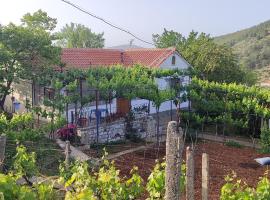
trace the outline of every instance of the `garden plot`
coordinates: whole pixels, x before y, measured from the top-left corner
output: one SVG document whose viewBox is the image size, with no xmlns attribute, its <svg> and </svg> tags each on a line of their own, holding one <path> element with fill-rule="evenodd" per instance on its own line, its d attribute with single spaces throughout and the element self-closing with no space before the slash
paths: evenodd
<svg viewBox="0 0 270 200">
<path fill-rule="evenodd" d="M 224 177 L 234 171 L 237 173 L 239 179 L 241 179 L 251 186 L 255 186 L 258 182 L 259 178 L 263 176 L 267 168 L 261 166 L 256 163 L 254 159 L 260 157 L 269 156 L 269 154 L 261 154 L 252 148 L 247 147 L 243 147 L 239 148 L 227 146 L 221 143 L 206 141 L 201 141 L 196 145 L 195 156 L 195 199 L 201 199 L 201 156 L 203 152 L 209 154 L 210 164 L 210 178 L 209 199 L 219 199 L 221 187 L 225 184 Z M 128 176 L 130 171 L 134 165 L 139 167 L 139 174 L 143 177 L 145 181 L 149 175 L 155 164 L 155 159 L 162 159 L 165 155 L 165 144 L 162 144 L 159 148 L 159 153 L 158 150 L 158 146 L 144 150 L 135 152 L 128 154 L 115 158 L 115 162 L 118 169 L 120 169 L 123 176 Z M 157 151 L 159 155 L 157 157 Z"/>
</svg>

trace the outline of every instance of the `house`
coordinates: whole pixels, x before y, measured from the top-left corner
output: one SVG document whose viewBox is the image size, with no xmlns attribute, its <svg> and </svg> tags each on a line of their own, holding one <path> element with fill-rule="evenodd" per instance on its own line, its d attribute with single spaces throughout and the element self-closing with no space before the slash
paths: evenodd
<svg viewBox="0 0 270 200">
<path fill-rule="evenodd" d="M 86 69 L 90 67 L 109 66 L 115 65 L 119 64 L 125 66 L 131 66 L 135 64 L 140 64 L 151 68 L 172 69 L 177 68 L 183 70 L 188 69 L 190 66 L 188 62 L 177 52 L 175 48 L 142 48 L 120 49 L 96 49 L 82 48 L 84 49 L 76 48 L 62 49 L 62 62 L 66 64 L 66 69 L 71 68 Z M 146 100 L 139 99 L 135 99 L 131 101 L 132 108 L 143 104 L 147 104 L 149 102 Z M 165 89 L 168 85 L 167 81 L 161 78 L 157 80 L 158 84 L 161 89 Z M 171 102 L 165 102 L 160 106 L 160 111 L 163 111 L 171 109 Z M 185 76 L 182 80 L 182 84 L 188 84 L 189 80 L 189 76 Z M 120 107 L 117 105 L 117 101 L 113 101 L 113 108 L 116 109 Z M 150 109 L 150 113 L 155 113 L 155 108 L 151 104 Z M 189 103 L 186 102 L 181 105 L 181 107 L 187 107 Z M 174 104 L 172 109 L 175 109 Z"/>
<path fill-rule="evenodd" d="M 141 48 L 119 49 L 104 49 L 78 48 L 64 48 L 62 50 L 61 61 L 66 64 L 65 69 L 70 69 L 74 68 L 81 69 L 87 69 L 93 67 L 110 66 L 117 65 L 121 65 L 129 67 L 135 64 L 140 64 L 151 68 L 172 69 L 178 69 L 185 70 L 190 67 L 189 63 L 177 52 L 175 48 Z M 25 102 L 25 98 L 31 99 L 34 105 L 39 102 L 46 94 L 46 90 L 37 85 L 33 85 L 30 83 L 24 83 L 13 87 L 17 90 L 15 97 L 17 101 L 21 102 Z M 149 102 L 147 100 L 139 99 L 135 99 L 131 101 L 132 108 Z M 164 79 L 157 79 L 157 83 L 161 89 L 168 87 L 168 82 Z M 165 102 L 160 106 L 160 111 L 163 111 L 171 109 L 171 102 Z M 182 84 L 188 84 L 190 79 L 187 75 L 182 78 Z M 116 100 L 114 100 L 112 104 L 113 109 L 116 110 L 117 106 Z M 154 113 L 156 109 L 152 106 L 150 106 L 150 113 Z M 181 107 L 187 107 L 189 103 L 186 102 L 181 105 Z M 22 111 L 26 108 L 22 105 L 19 111 Z M 99 105 L 102 107 L 106 105 Z"/>
</svg>

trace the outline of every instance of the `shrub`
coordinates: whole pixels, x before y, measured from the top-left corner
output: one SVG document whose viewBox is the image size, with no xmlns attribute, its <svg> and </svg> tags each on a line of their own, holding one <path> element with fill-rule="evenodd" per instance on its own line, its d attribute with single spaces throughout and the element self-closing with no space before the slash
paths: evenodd
<svg viewBox="0 0 270 200">
<path fill-rule="evenodd" d="M 15 199 L 26 200 L 34 200 L 38 199 L 43 200 L 51 200 L 58 199 L 57 191 L 53 189 L 54 185 L 53 182 L 48 181 L 47 183 L 38 183 L 33 185 L 29 180 L 29 178 L 37 174 L 38 172 L 36 165 L 35 153 L 27 153 L 25 146 L 18 146 L 16 150 L 18 152 L 14 158 L 14 167 L 13 165 L 14 170 L 13 172 L 8 174 L 9 175 L 0 174 L 0 199 L 11 200 Z M 23 178 L 27 181 L 28 185 L 18 185 L 16 181 L 21 178 Z"/>
<path fill-rule="evenodd" d="M 270 199 L 270 183 L 266 173 L 264 177 L 260 178 L 260 180 L 257 184 L 256 188 L 249 187 L 246 183 L 240 180 L 237 180 L 237 176 L 234 172 L 230 175 L 226 176 L 225 180 L 226 182 L 221 189 L 221 193 L 220 200 L 238 200 L 242 199 L 249 200 L 265 200 Z"/>
<path fill-rule="evenodd" d="M 232 140 L 229 140 L 225 142 L 225 144 L 226 146 L 238 148 L 242 148 L 243 146 L 237 142 Z"/>
<path fill-rule="evenodd" d="M 18 140 L 19 142 L 26 141 L 36 141 L 41 138 L 42 134 L 41 130 L 31 128 L 34 121 L 33 116 L 31 113 L 25 113 L 23 114 L 14 114 L 12 118 L 10 120 L 3 114 L 0 115 L 0 129 L 1 133 L 3 133 L 7 135 L 8 139 L 13 140 Z"/>
<path fill-rule="evenodd" d="M 15 131 L 9 130 L 11 131 L 6 131 L 6 136 L 7 134 L 8 139 L 12 140 L 16 140 L 20 142 L 27 141 L 37 141 L 42 137 L 43 133 L 38 130 L 34 129 L 26 129 L 19 131 Z"/>
<path fill-rule="evenodd" d="M 103 156 L 103 162 L 101 166 L 97 172 L 91 174 L 89 173 L 88 164 L 84 162 L 79 162 L 77 161 L 68 169 L 62 165 L 60 172 L 62 182 L 64 182 L 66 187 L 71 189 L 66 194 L 65 199 L 83 199 L 83 197 L 87 197 L 86 199 L 94 200 L 98 199 L 102 200 L 113 199 L 125 200 L 132 199 L 136 199 L 143 191 L 142 179 L 137 172 L 137 168 L 131 169 L 131 177 L 128 179 L 119 177 L 119 173 L 120 171 L 115 168 L 114 163 L 104 159 Z"/>
<path fill-rule="evenodd" d="M 16 174 L 21 177 L 25 177 L 30 178 L 35 175 L 36 175 L 38 171 L 36 165 L 36 155 L 34 152 L 30 153 L 28 153 L 26 152 L 26 148 L 22 145 L 21 145 L 16 148 L 16 150 L 17 152 L 14 158 L 14 160 L 13 167 Z"/>
<path fill-rule="evenodd" d="M 33 125 L 34 119 L 32 113 L 25 113 L 23 114 L 14 114 L 11 120 L 9 121 L 8 126 L 7 128 L 12 130 L 16 130 L 18 131 L 28 128 L 32 128 L 32 123 Z"/>
<path fill-rule="evenodd" d="M 260 139 L 261 151 L 264 153 L 269 153 L 270 151 L 270 130 L 266 127 L 265 127 L 261 130 Z"/>
<path fill-rule="evenodd" d="M 149 194 L 149 196 L 148 200 L 152 200 L 156 199 L 156 200 L 160 199 L 164 199 L 165 191 L 165 166 L 166 166 L 165 162 L 160 163 L 158 162 L 157 162 L 152 172 L 148 178 L 148 182 L 146 186 L 146 188 Z M 181 169 L 180 183 L 179 188 L 180 186 L 180 191 L 184 191 L 185 187 L 185 181 L 186 168 L 185 164 L 182 164 Z"/>
</svg>

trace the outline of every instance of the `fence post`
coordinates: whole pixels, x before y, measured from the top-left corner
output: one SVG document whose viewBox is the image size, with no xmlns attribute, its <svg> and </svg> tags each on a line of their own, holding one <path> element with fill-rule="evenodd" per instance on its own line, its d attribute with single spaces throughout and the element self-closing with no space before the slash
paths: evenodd
<svg viewBox="0 0 270 200">
<path fill-rule="evenodd" d="M 0 172 L 3 168 L 5 155 L 6 141 L 6 135 L 1 135 L 0 138 Z"/>
<path fill-rule="evenodd" d="M 202 155 L 202 200 L 208 200 L 208 194 L 209 178 L 209 158 L 208 154 L 204 153 Z"/>
<path fill-rule="evenodd" d="M 194 156 L 193 150 L 188 146 L 186 149 L 186 200 L 194 200 L 194 159 L 193 154 Z"/>
<path fill-rule="evenodd" d="M 71 151 L 70 146 L 70 141 L 66 141 L 65 152 L 65 163 L 66 167 L 68 167 L 70 163 L 70 155 Z"/>
<path fill-rule="evenodd" d="M 167 131 L 166 148 L 166 157 L 165 178 L 165 200 L 179 200 L 180 198 L 180 186 L 179 188 L 180 181 L 179 179 L 181 175 L 182 150 L 183 150 L 184 143 L 183 138 L 183 132 L 181 128 L 178 129 L 176 121 L 172 121 L 168 123 Z"/>
</svg>

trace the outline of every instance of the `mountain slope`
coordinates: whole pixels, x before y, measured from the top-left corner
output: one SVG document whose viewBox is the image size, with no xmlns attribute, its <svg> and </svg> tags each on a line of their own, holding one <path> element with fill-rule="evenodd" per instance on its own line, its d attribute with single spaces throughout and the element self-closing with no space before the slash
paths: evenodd
<svg viewBox="0 0 270 200">
<path fill-rule="evenodd" d="M 221 36 L 215 38 L 215 41 L 219 44 L 225 44 L 233 48 L 236 54 L 238 55 L 240 63 L 249 68 L 254 69 L 260 69 L 270 65 L 270 20 L 262 23 L 247 29 L 246 29 L 225 35 Z"/>
</svg>

